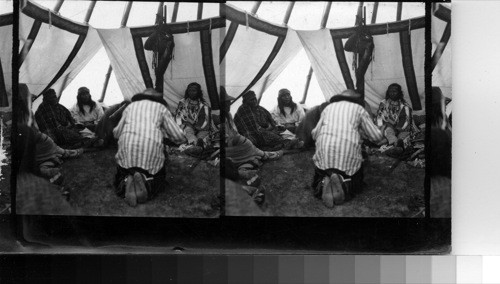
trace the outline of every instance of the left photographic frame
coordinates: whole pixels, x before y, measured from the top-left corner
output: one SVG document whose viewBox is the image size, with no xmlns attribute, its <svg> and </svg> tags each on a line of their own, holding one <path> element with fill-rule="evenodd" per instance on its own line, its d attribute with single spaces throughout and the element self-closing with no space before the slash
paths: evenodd
<svg viewBox="0 0 500 284">
<path fill-rule="evenodd" d="M 18 152 L 21 158 L 17 177 L 16 200 L 16 213 L 22 215 L 55 215 L 154 217 L 218 218 L 221 206 L 220 192 L 219 133 L 217 124 L 219 113 L 219 30 L 226 24 L 219 16 L 219 3 L 152 3 L 76 1 L 25 1 L 19 9 L 19 73 Z"/>
</svg>

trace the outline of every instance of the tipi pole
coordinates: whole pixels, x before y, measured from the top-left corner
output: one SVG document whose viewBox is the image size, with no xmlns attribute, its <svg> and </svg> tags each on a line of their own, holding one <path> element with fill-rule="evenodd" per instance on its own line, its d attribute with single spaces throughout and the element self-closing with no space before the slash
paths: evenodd
<svg viewBox="0 0 500 284">
<path fill-rule="evenodd" d="M 372 15 L 371 24 L 375 24 L 376 22 L 377 14 L 378 10 L 379 2 L 374 2 L 374 5 Z"/>
<path fill-rule="evenodd" d="M 65 0 L 58 0 L 58 1 L 53 9 L 54 12 L 58 12 L 60 9 L 64 1 Z"/>
<path fill-rule="evenodd" d="M 202 19 L 203 9 L 203 3 L 201 2 L 198 3 L 197 19 L 198 20 Z"/>
<path fill-rule="evenodd" d="M 256 1 L 251 11 L 251 14 L 254 15 L 256 14 L 262 2 L 263 1 Z"/>
<path fill-rule="evenodd" d="M 85 15 L 84 22 L 85 24 L 89 24 L 88 23 L 94 10 L 96 3 L 96 1 L 91 1 L 87 10 L 86 17 Z"/>
<path fill-rule="evenodd" d="M 306 78 L 306 82 L 302 99 L 299 104 L 304 104 L 306 100 L 310 83 L 312 76 L 313 72 L 312 65 L 309 70 L 308 74 Z M 332 2 L 327 2 L 324 10 L 320 27 L 323 30 L 326 26 L 331 8 Z"/>
<path fill-rule="evenodd" d="M 178 12 L 179 6 L 179 2 L 175 2 L 174 4 L 172 16 L 171 21 L 173 23 L 175 23 L 177 19 Z"/>
<path fill-rule="evenodd" d="M 111 63 L 108 68 L 108 70 L 106 74 L 105 79 L 103 86 L 103 91 L 102 89 L 101 98 L 97 101 L 102 102 L 103 102 L 105 97 L 109 81 L 111 73 L 112 73 L 112 68 Z M 127 4 L 126 8 L 125 8 L 121 23 L 121 28 L 125 27 L 127 23 L 132 5 L 133 2 L 131 1 L 130 0 Z"/>
<path fill-rule="evenodd" d="M 288 6 L 284 17 L 283 24 L 286 25 L 288 24 L 290 17 L 294 7 L 295 1 L 291 1 Z"/>
</svg>

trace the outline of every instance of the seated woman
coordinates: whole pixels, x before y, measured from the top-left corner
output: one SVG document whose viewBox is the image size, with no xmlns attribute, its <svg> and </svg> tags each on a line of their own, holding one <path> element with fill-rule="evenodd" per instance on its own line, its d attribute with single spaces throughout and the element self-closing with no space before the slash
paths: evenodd
<svg viewBox="0 0 500 284">
<path fill-rule="evenodd" d="M 102 106 L 98 103 L 93 100 L 92 99 L 88 88 L 84 87 L 79 87 L 77 97 L 77 102 L 70 110 L 72 116 L 77 124 L 81 124 L 93 132 L 95 132 L 96 126 L 99 120 L 103 117 L 104 113 Z"/>
<path fill-rule="evenodd" d="M 197 83 L 194 82 L 189 84 L 185 92 L 185 96 L 179 103 L 175 115 L 176 121 L 183 131 L 187 139 L 188 144 L 195 145 L 202 147 L 207 147 L 210 143 L 210 129 L 211 109 L 204 100 L 201 86 Z"/>
<path fill-rule="evenodd" d="M 304 119 L 305 113 L 302 107 L 298 104 L 294 102 L 290 93 L 289 89 L 281 89 L 278 94 L 278 105 L 273 109 L 271 113 L 273 118 L 278 125 L 282 125 L 288 130 L 293 133 L 295 133 L 296 129 L 300 122 Z"/>
<path fill-rule="evenodd" d="M 388 140 L 388 144 L 404 148 L 405 143 L 410 137 L 413 131 L 412 114 L 412 110 L 409 104 L 404 100 L 401 85 L 394 83 L 387 88 L 385 99 L 381 101 L 377 114 L 376 121 L 377 126 L 383 131 L 384 137 Z"/>
<path fill-rule="evenodd" d="M 271 115 L 267 110 L 259 105 L 255 94 L 253 91 L 249 91 L 243 95 L 243 103 L 238 109 L 234 118 L 235 124 L 240 134 L 250 140 L 250 142 L 260 149 L 278 150 L 283 148 L 288 149 L 295 148 L 299 148 L 303 146 L 297 139 L 290 140 L 286 140 L 281 136 L 276 124 Z"/>
</svg>

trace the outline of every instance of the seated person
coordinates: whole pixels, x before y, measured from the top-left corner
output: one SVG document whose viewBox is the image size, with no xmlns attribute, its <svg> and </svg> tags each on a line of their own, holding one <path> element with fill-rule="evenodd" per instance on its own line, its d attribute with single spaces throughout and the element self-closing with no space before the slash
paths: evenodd
<svg viewBox="0 0 500 284">
<path fill-rule="evenodd" d="M 334 100 L 324 109 L 316 126 L 312 131 L 313 138 L 316 142 L 316 149 L 313 159 L 315 170 L 313 182 L 313 190 L 316 197 L 321 198 L 326 206 L 331 207 L 351 198 L 356 193 L 361 191 L 363 175 L 362 162 L 362 135 L 367 136 L 373 143 L 380 143 L 385 140 L 382 133 L 376 126 L 363 106 L 361 95 L 352 90 L 345 90 L 339 95 L 334 96 Z M 330 186 L 323 186 L 322 182 L 325 177 L 330 177 Z M 336 189 L 342 191 L 336 195 L 331 184 L 337 184 Z"/>
<path fill-rule="evenodd" d="M 31 172 L 36 175 L 50 180 L 51 182 L 55 182 L 61 174 L 60 173 L 60 166 L 63 158 L 73 158 L 77 157 L 83 153 L 83 149 L 71 150 L 62 149 L 61 147 L 57 146 L 51 138 L 45 134 L 39 131 L 35 121 L 33 119 L 33 115 L 31 109 L 31 100 L 32 96 L 26 84 L 19 84 L 19 93 L 20 105 L 18 117 L 19 127 L 29 127 L 29 130 L 25 129 L 24 134 L 29 135 L 34 147 L 34 153 L 30 159 L 32 159 Z"/>
<path fill-rule="evenodd" d="M 134 206 L 138 203 L 143 203 L 152 198 L 158 191 L 166 186 L 166 174 L 164 165 L 166 160 L 163 139 L 167 138 L 174 143 L 180 144 L 186 141 L 181 129 L 175 122 L 163 98 L 163 94 L 157 92 L 153 89 L 147 89 L 141 94 L 137 94 L 132 97 L 132 101 L 124 110 L 120 121 L 113 131 L 114 136 L 118 139 L 118 150 L 115 157 L 118 165 L 115 180 L 116 195 L 124 196 L 126 201 L 130 206 Z"/>
<path fill-rule="evenodd" d="M 404 99 L 402 90 L 400 84 L 394 83 L 388 87 L 385 99 L 381 101 L 377 114 L 376 121 L 377 126 L 382 130 L 385 137 L 388 141 L 388 144 L 404 148 L 404 141 L 410 138 L 413 131 L 412 114 L 412 110 L 409 104 Z"/>
<path fill-rule="evenodd" d="M 295 133 L 296 129 L 299 124 L 303 119 L 305 115 L 303 108 L 298 104 L 293 101 L 289 89 L 280 89 L 278 96 L 278 105 L 273 109 L 271 113 L 273 118 L 278 125 L 282 125 L 288 130 L 293 133 Z"/>
<path fill-rule="evenodd" d="M 204 100 L 201 86 L 197 83 L 194 82 L 189 84 L 185 92 L 185 96 L 179 103 L 175 115 L 176 121 L 183 131 L 187 139 L 188 144 L 196 145 L 202 147 L 210 145 L 211 109 Z"/>
<path fill-rule="evenodd" d="M 253 91 L 249 91 L 243 95 L 243 103 L 238 109 L 234 118 L 235 124 L 239 133 L 250 140 L 254 145 L 260 149 L 267 149 L 278 150 L 283 148 L 290 149 L 295 147 L 300 148 L 303 144 L 298 143 L 298 139 L 290 140 L 286 140 L 281 136 L 276 124 L 271 115 L 267 110 L 259 105 L 255 94 Z"/>
<path fill-rule="evenodd" d="M 226 158 L 229 158 L 234 164 L 239 165 L 246 162 L 252 161 L 256 159 L 261 160 L 274 160 L 280 158 L 283 153 L 282 151 L 272 152 L 263 151 L 254 146 L 251 141 L 238 133 L 232 116 L 230 112 L 230 102 L 234 100 L 234 98 L 228 95 L 223 87 L 221 87 L 221 94 L 225 102 L 225 139 L 226 145 L 225 149 L 226 153 Z"/>
<path fill-rule="evenodd" d="M 60 104 L 58 103 L 58 99 L 54 90 L 50 89 L 43 93 L 43 100 L 35 114 L 35 119 L 40 131 L 48 135 L 57 145 L 62 146 L 73 147 L 77 145 L 81 146 L 86 138 L 82 137 L 76 124 L 69 110 Z M 87 141 L 92 143 L 95 141 Z"/>
<path fill-rule="evenodd" d="M 88 88 L 84 87 L 79 87 L 77 97 L 77 102 L 70 110 L 71 113 L 74 119 L 77 124 L 81 124 L 93 132 L 95 132 L 96 126 L 99 120 L 103 117 L 104 113 L 102 106 L 98 103 L 93 100 L 92 99 Z"/>
</svg>

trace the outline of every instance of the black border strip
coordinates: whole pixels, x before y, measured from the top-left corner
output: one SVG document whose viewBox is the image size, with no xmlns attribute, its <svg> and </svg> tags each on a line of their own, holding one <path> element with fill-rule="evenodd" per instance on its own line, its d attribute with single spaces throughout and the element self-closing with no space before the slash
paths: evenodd
<svg viewBox="0 0 500 284">
<path fill-rule="evenodd" d="M 413 110 L 422 110 L 422 106 L 418 92 L 415 73 L 413 64 L 411 44 L 411 36 L 408 31 L 403 31 L 399 33 L 400 37 L 400 42 L 402 57 L 402 62 L 406 80 L 409 95 L 412 105 Z"/>
<path fill-rule="evenodd" d="M 8 107 L 9 105 L 8 101 L 8 97 L 6 89 L 6 87 L 1 59 L 0 61 L 0 107 Z"/>
<path fill-rule="evenodd" d="M 239 25 L 238 23 L 232 22 L 229 27 L 227 31 L 226 35 L 220 47 L 220 59 L 219 63 L 221 63 L 223 60 L 234 38 Z"/>
<path fill-rule="evenodd" d="M 411 21 L 411 28 L 409 29 L 413 30 L 423 28 L 425 28 L 425 16 L 421 17 L 413 18 L 407 20 L 389 23 L 382 23 L 365 26 L 369 32 L 372 36 L 377 35 L 382 35 L 388 33 L 394 33 L 398 32 L 407 31 Z M 333 38 L 347 38 L 353 34 L 356 30 L 356 27 L 349 27 L 351 28 L 333 29 L 330 30 Z"/>
<path fill-rule="evenodd" d="M 154 88 L 149 69 L 149 67 L 147 64 L 144 49 L 142 38 L 137 36 L 132 36 L 132 38 L 134 46 L 136 56 L 143 79 L 146 88 Z"/>
<path fill-rule="evenodd" d="M 288 29 L 285 27 L 276 25 L 262 20 L 255 17 L 248 13 L 248 25 L 252 28 L 265 33 L 280 37 L 285 37 Z M 241 25 L 246 26 L 246 19 L 245 12 L 238 10 L 230 5 L 221 4 L 225 6 L 225 16 L 228 21 L 234 22 Z"/>
<path fill-rule="evenodd" d="M 437 65 L 438 62 L 447 45 L 451 35 L 451 24 L 452 23 L 448 22 L 441 38 L 440 43 L 437 47 L 432 57 L 432 70 L 434 70 Z"/>
<path fill-rule="evenodd" d="M 216 110 L 220 109 L 218 87 L 216 81 L 216 76 L 214 68 L 212 53 L 212 43 L 211 32 L 207 30 L 202 30 L 204 31 L 200 31 L 200 43 L 201 47 L 202 59 L 204 74 L 207 90 L 211 105 L 211 110 Z"/>
<path fill-rule="evenodd" d="M 19 67 L 21 67 L 29 52 L 37 36 L 41 26 L 42 22 L 37 20 L 35 20 L 33 24 L 27 39 L 27 41 L 23 46 L 19 56 Z"/>
<path fill-rule="evenodd" d="M 86 35 L 80 35 L 68 57 L 64 63 L 54 77 L 50 82 L 39 95 L 38 95 L 34 98 L 36 99 L 40 96 L 54 84 L 56 83 L 63 74 L 68 68 L 73 61 L 85 41 L 86 37 Z"/>
<path fill-rule="evenodd" d="M 278 37 L 276 42 L 271 52 L 263 66 L 262 66 L 260 70 L 251 82 L 245 89 L 234 101 L 238 99 L 255 85 L 260 79 L 267 70 L 272 63 L 279 52 L 285 40 L 285 37 Z"/>
<path fill-rule="evenodd" d="M 195 32 L 205 30 L 222 28 L 226 26 L 226 20 L 220 17 L 214 17 L 201 20 L 185 22 L 170 23 L 166 25 L 169 29 L 171 34 L 180 34 L 190 32 Z M 157 28 L 154 24 L 153 26 L 130 28 L 131 33 L 133 37 L 147 37 L 151 35 Z"/>
<path fill-rule="evenodd" d="M 22 13 L 39 21 L 49 24 L 49 14 L 50 12 L 51 24 L 54 26 L 67 31 L 80 35 L 86 35 L 88 30 L 88 26 L 79 24 L 61 16 L 45 8 L 43 8 L 29 1 L 26 1 L 26 6 L 22 9 Z"/>
<path fill-rule="evenodd" d="M 0 15 L 0 27 L 4 26 L 13 25 L 14 20 L 14 16 L 13 13 L 9 13 L 11 14 L 6 14 Z"/>
<path fill-rule="evenodd" d="M 336 55 L 338 63 L 341 69 L 342 75 L 344 79 L 345 84 L 347 88 L 348 89 L 355 90 L 354 85 L 349 69 L 346 59 L 345 52 L 344 53 L 343 43 L 341 38 L 334 38 L 332 34 L 332 36 L 333 44 L 335 48 Z"/>
</svg>

